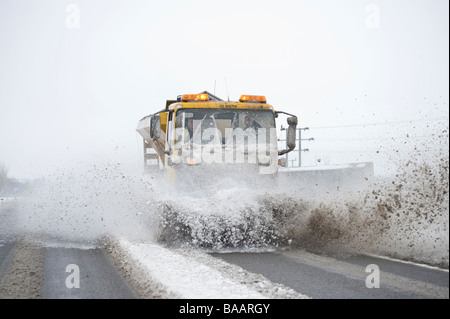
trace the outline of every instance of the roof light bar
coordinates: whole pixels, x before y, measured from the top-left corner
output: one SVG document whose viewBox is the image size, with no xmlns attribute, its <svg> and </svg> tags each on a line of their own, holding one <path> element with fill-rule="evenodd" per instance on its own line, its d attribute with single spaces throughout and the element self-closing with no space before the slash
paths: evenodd
<svg viewBox="0 0 450 319">
<path fill-rule="evenodd" d="M 182 95 L 181 100 L 182 102 L 197 101 L 208 101 L 210 100 L 208 95 L 203 93 L 201 94 L 186 94 Z"/>
<path fill-rule="evenodd" d="M 240 100 L 238 101 L 243 102 L 253 102 L 266 103 L 267 101 L 265 97 L 266 96 L 250 95 L 241 95 Z"/>
</svg>

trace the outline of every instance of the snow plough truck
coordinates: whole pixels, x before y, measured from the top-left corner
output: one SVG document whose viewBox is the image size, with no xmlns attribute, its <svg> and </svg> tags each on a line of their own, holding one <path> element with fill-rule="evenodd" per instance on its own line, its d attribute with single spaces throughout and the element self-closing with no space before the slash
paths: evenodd
<svg viewBox="0 0 450 319">
<path fill-rule="evenodd" d="M 221 172 L 226 176 L 253 178 L 276 178 L 279 164 L 279 157 L 295 149 L 297 119 L 295 115 L 275 110 L 273 106 L 267 103 L 265 96 L 259 95 L 241 95 L 239 101 L 225 101 L 204 90 L 204 93 L 179 95 L 176 100 L 167 100 L 165 108 L 158 112 L 144 117 L 138 122 L 137 131 L 143 138 L 144 162 L 147 171 L 156 170 L 164 171 L 169 181 L 174 185 L 189 180 L 199 185 L 207 181 L 219 181 L 213 178 Z M 278 150 L 278 140 L 276 130 L 276 120 L 281 113 L 287 119 L 286 147 Z"/>
<path fill-rule="evenodd" d="M 205 247 L 214 248 L 245 246 L 250 247 L 270 245 L 284 245 L 291 240 L 291 208 L 286 210 L 276 201 L 272 203 L 270 194 L 274 195 L 275 186 L 291 185 L 297 189 L 303 185 L 306 190 L 316 190 L 321 184 L 339 186 L 348 176 L 352 181 L 366 181 L 373 171 L 371 163 L 341 168 L 310 170 L 294 170 L 287 167 L 284 155 L 294 150 L 296 146 L 297 116 L 276 109 L 269 104 L 264 95 L 241 95 L 238 101 L 223 100 L 205 90 L 201 93 L 180 95 L 174 100 L 167 100 L 165 108 L 139 120 L 136 130 L 142 136 L 145 170 L 156 176 L 166 176 L 160 180 L 168 183 L 170 187 L 161 189 L 171 194 L 151 201 L 152 207 L 157 207 L 161 218 L 159 240 L 165 242 L 188 242 Z M 277 124 L 287 124 L 287 128 L 280 128 L 280 132 L 285 130 L 285 145 L 279 143 Z M 196 192 L 183 196 L 186 190 Z M 282 202 L 289 206 L 289 199 Z"/>
</svg>

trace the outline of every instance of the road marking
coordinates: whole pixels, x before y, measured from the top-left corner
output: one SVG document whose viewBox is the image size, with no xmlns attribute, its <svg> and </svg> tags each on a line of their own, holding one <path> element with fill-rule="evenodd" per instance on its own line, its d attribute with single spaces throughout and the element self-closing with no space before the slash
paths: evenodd
<svg viewBox="0 0 450 319">
<path fill-rule="evenodd" d="M 437 267 L 424 264 L 418 263 L 415 262 L 402 260 L 390 257 L 373 254 L 363 254 L 366 256 L 382 259 L 389 260 L 395 262 L 413 265 L 421 267 L 445 272 L 450 272 L 448 271 L 450 270 Z"/>
</svg>

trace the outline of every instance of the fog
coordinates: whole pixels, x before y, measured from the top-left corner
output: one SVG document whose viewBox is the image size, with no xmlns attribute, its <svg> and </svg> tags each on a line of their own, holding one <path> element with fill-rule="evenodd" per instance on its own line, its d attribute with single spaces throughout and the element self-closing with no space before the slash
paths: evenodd
<svg viewBox="0 0 450 319">
<path fill-rule="evenodd" d="M 429 131 L 418 129 L 417 123 L 441 132 L 448 127 L 448 2 L 444 0 L 398 1 L 266 1 L 113 1 L 3 0 L 0 5 L 0 162 L 6 166 L 10 177 L 27 179 L 45 177 L 59 169 L 79 163 L 118 163 L 141 170 L 141 139 L 134 130 L 139 119 L 164 107 L 166 99 L 173 99 L 179 94 L 208 90 L 225 99 L 237 100 L 241 94 L 262 94 L 276 109 L 294 113 L 299 117 L 299 127 L 309 127 L 304 136 L 315 140 L 302 144 L 310 152 L 303 152 L 302 165 L 336 164 L 341 162 L 374 161 L 383 164 L 387 155 L 377 158 L 389 139 L 402 140 L 413 127 L 420 136 L 436 140 Z M 356 137 L 360 139 L 344 157 L 340 155 Z"/>
</svg>

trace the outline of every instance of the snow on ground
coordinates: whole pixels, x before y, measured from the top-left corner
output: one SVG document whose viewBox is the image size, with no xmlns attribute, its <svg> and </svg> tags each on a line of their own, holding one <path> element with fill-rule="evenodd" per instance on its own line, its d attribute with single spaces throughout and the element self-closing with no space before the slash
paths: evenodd
<svg viewBox="0 0 450 319">
<path fill-rule="evenodd" d="M 274 299 L 303 299 L 308 297 L 280 284 L 273 283 L 261 275 L 250 273 L 237 266 L 229 264 L 194 249 L 170 249 L 155 243 L 132 242 L 122 238 L 108 238 L 105 242 L 107 253 L 141 296 L 145 298 L 172 298 L 195 299 L 261 299 L 265 298 Z"/>
</svg>

